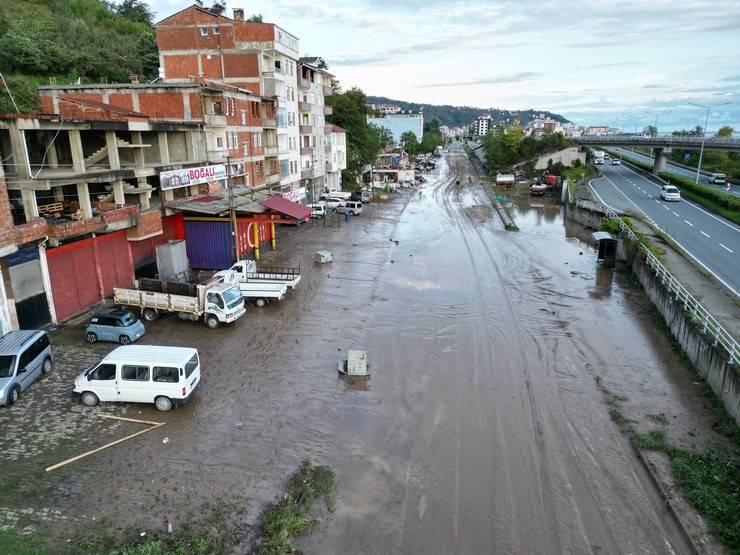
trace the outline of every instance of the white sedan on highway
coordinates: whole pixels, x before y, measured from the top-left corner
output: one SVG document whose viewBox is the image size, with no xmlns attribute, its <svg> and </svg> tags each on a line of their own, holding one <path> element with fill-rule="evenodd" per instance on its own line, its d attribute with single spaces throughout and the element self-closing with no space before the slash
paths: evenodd
<svg viewBox="0 0 740 555">
<path fill-rule="evenodd" d="M 681 201 L 680 191 L 676 187 L 668 185 L 661 186 L 660 198 L 666 201 Z"/>
</svg>

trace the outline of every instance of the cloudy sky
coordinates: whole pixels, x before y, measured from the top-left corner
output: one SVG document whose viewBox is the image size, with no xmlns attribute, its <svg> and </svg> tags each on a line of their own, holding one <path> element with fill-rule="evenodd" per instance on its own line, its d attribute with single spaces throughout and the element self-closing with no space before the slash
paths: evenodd
<svg viewBox="0 0 740 555">
<path fill-rule="evenodd" d="M 630 131 L 654 123 L 657 112 L 660 132 L 704 124 L 704 110 L 690 105 L 732 103 L 712 110 L 708 129 L 730 124 L 740 133 L 740 3 L 736 0 L 521 0 L 517 1 L 385 0 L 276 0 L 247 2 L 228 0 L 228 16 L 234 7 L 244 7 L 246 14 L 260 14 L 300 38 L 302 55 L 322 55 L 345 88 L 357 85 L 367 93 L 410 101 L 511 109 L 545 109 L 560 113 L 578 123 L 618 126 Z M 187 0 L 148 0 L 160 19 L 190 4 Z"/>
</svg>

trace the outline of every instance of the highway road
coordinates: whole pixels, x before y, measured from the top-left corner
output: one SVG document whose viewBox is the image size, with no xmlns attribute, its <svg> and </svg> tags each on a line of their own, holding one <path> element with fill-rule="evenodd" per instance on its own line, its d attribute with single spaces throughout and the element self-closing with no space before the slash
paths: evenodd
<svg viewBox="0 0 740 555">
<path fill-rule="evenodd" d="M 652 157 L 639 152 L 630 150 L 629 148 L 615 147 L 613 150 L 620 152 L 625 159 L 632 159 L 644 163 L 648 163 L 652 165 Z M 667 168 L 670 173 L 693 179 L 696 177 L 696 172 L 668 162 Z M 700 174 L 699 179 L 699 183 L 710 185 L 721 190 L 725 190 L 725 185 L 719 185 L 711 183 L 708 175 Z M 740 196 L 740 187 L 733 185 L 730 192 L 736 196 Z"/>
<path fill-rule="evenodd" d="M 592 181 L 591 187 L 597 198 L 617 211 L 642 214 L 645 219 L 653 223 L 668 235 L 697 262 L 736 295 L 740 295 L 740 227 L 707 211 L 690 201 L 666 202 L 659 198 L 660 186 L 625 165 L 615 166 L 608 164 L 601 168 L 604 177 Z"/>
</svg>

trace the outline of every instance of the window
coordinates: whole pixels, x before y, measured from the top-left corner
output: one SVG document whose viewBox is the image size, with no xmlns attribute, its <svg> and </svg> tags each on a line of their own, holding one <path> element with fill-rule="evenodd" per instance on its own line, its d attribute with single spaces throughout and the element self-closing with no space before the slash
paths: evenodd
<svg viewBox="0 0 740 555">
<path fill-rule="evenodd" d="M 153 369 L 153 381 L 156 382 L 175 383 L 179 382 L 179 369 L 175 367 L 168 367 L 155 366 Z"/>
<path fill-rule="evenodd" d="M 5 378 L 9 377 L 13 374 L 15 362 L 15 356 L 7 355 L 2 355 L 0 358 L 0 378 Z"/>
<path fill-rule="evenodd" d="M 90 374 L 89 379 L 92 380 L 114 380 L 116 375 L 116 364 L 101 364 Z"/>
<path fill-rule="evenodd" d="M 288 175 L 289 173 L 289 164 L 288 160 L 280 160 L 280 173 L 283 175 Z"/>
<path fill-rule="evenodd" d="M 246 110 L 241 110 L 241 124 L 243 125 L 247 125 Z"/>
<path fill-rule="evenodd" d="M 223 309 L 224 307 L 223 299 L 222 298 L 219 294 L 215 293 L 209 293 L 207 296 L 207 302 L 215 305 L 219 308 Z"/>
<path fill-rule="evenodd" d="M 216 142 L 217 148 L 223 148 L 223 137 L 219 136 L 216 137 Z"/>
<path fill-rule="evenodd" d="M 213 29 L 213 34 L 216 35 L 220 35 L 220 27 L 216 26 L 214 26 Z"/>
<path fill-rule="evenodd" d="M 214 101 L 213 104 L 213 114 L 217 115 L 221 115 L 222 113 L 222 105 L 220 101 Z"/>
<path fill-rule="evenodd" d="M 122 379 L 130 381 L 149 381 L 149 367 L 145 366 L 123 365 L 121 371 Z"/>
<path fill-rule="evenodd" d="M 242 145 L 243 147 L 243 155 L 246 156 L 249 154 L 249 145 L 247 141 L 243 141 Z"/>
<path fill-rule="evenodd" d="M 208 28 L 206 27 L 200 27 L 199 29 L 201 37 L 202 36 L 207 36 L 208 34 Z"/>
<path fill-rule="evenodd" d="M 258 148 L 262 146 L 262 138 L 261 133 L 253 133 L 252 136 L 252 141 L 254 146 Z"/>
<path fill-rule="evenodd" d="M 194 370 L 198 367 L 199 363 L 198 354 L 196 353 L 188 362 L 185 366 L 185 374 L 186 378 L 190 377 Z"/>
</svg>

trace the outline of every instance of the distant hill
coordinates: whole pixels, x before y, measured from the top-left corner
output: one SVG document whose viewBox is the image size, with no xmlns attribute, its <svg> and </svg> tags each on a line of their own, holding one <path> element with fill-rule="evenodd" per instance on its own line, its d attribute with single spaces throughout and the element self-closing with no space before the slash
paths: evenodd
<svg viewBox="0 0 740 555">
<path fill-rule="evenodd" d="M 470 124 L 480 115 L 486 113 L 490 113 L 496 125 L 511 122 L 514 117 L 518 118 L 521 124 L 526 124 L 542 115 L 549 117 L 561 123 L 570 123 L 565 117 L 545 110 L 532 110 L 534 109 L 516 111 L 504 110 L 496 108 L 485 109 L 466 106 L 436 105 L 410 102 L 378 96 L 367 96 L 367 103 L 381 104 L 385 103 L 398 105 L 404 110 L 416 111 L 423 109 L 425 122 L 436 118 L 443 125 L 454 127 L 466 126 Z"/>
</svg>

